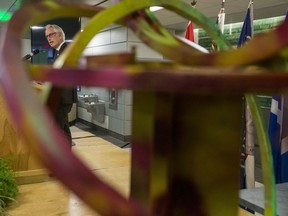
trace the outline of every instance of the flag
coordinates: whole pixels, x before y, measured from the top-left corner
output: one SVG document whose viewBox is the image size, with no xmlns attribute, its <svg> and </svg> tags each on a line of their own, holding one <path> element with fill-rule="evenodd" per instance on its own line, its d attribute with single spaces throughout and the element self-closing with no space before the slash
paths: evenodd
<svg viewBox="0 0 288 216">
<path fill-rule="evenodd" d="M 194 27 L 192 22 L 190 20 L 186 29 L 185 38 L 193 42 L 194 42 Z"/>
<path fill-rule="evenodd" d="M 193 42 L 195 42 L 194 37 L 194 26 L 192 22 L 193 21 L 189 21 L 189 22 L 186 29 L 185 38 Z M 192 1 L 194 2 L 191 2 L 192 7 L 195 8 L 197 3 L 197 1 L 195 0 Z"/>
<path fill-rule="evenodd" d="M 244 105 L 243 124 L 243 133 L 241 153 L 241 161 L 240 168 L 241 166 L 240 189 L 247 188 L 255 188 L 255 160 L 254 151 L 255 145 L 254 140 L 255 132 L 252 119 L 251 113 L 248 105 L 244 101 Z M 253 3 L 254 2 L 250 1 L 246 14 L 238 42 L 238 47 L 240 47 L 252 38 L 253 28 L 252 12 L 253 10 Z"/>
<path fill-rule="evenodd" d="M 247 10 L 246 15 L 242 28 L 238 42 L 238 47 L 240 47 L 246 43 L 247 41 L 251 39 L 252 35 L 252 26 L 251 13 L 252 4 L 249 4 L 249 6 Z"/>
<path fill-rule="evenodd" d="M 243 97 L 243 99 L 242 104 L 243 104 L 242 108 L 243 112 L 242 117 L 242 140 L 241 149 L 240 166 L 240 189 L 245 189 L 246 187 L 246 180 L 245 167 L 246 153 L 245 155 L 246 143 L 246 109 L 247 105 L 246 104 L 245 97 Z"/>
<path fill-rule="evenodd" d="M 271 145 L 272 154 L 273 158 L 273 163 L 275 179 L 275 183 L 281 183 L 288 182 L 288 121 L 288 96 L 272 96 L 271 109 L 269 123 L 268 132 Z M 285 21 L 288 21 L 288 9 L 287 9 Z"/>
<path fill-rule="evenodd" d="M 223 33 L 224 33 L 225 16 L 225 11 L 224 7 L 222 7 L 218 15 L 217 23 L 222 34 Z"/>
<path fill-rule="evenodd" d="M 288 182 L 288 121 L 288 117 L 287 113 L 288 105 L 288 96 L 272 96 L 271 109 L 270 115 L 268 132 L 271 145 L 273 160 L 274 173 L 275 177 L 275 182 L 278 183 Z"/>
<path fill-rule="evenodd" d="M 256 134 L 255 131 L 253 124 L 251 113 L 248 105 L 246 105 L 246 131 L 245 136 L 246 134 L 245 145 L 245 171 L 245 181 L 246 188 L 254 188 L 255 186 L 255 156 L 254 152 L 255 146 L 254 138 Z"/>
<path fill-rule="evenodd" d="M 222 0 L 222 6 L 219 13 L 218 14 L 217 18 L 216 23 L 218 26 L 222 34 L 223 32 L 224 34 L 224 30 L 225 16 L 225 0 Z M 212 40 L 211 45 L 211 51 L 213 52 L 217 51 L 218 48 L 217 45 L 214 40 Z"/>
</svg>

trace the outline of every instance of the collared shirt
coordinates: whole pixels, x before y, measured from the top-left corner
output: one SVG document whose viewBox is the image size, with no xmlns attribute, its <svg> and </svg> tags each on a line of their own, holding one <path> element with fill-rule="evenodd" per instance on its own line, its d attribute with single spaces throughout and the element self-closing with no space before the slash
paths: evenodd
<svg viewBox="0 0 288 216">
<path fill-rule="evenodd" d="M 56 49 L 56 51 L 57 57 L 59 55 L 59 51 L 61 47 L 65 42 L 64 40 Z"/>
</svg>

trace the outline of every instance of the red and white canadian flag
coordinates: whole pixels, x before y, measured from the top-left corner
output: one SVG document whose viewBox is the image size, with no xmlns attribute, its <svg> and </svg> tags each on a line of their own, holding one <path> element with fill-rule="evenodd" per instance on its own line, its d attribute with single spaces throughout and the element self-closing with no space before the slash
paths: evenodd
<svg viewBox="0 0 288 216">
<path fill-rule="evenodd" d="M 186 29 L 186 31 L 185 38 L 193 42 L 194 42 L 194 27 L 192 22 L 190 20 Z"/>
</svg>

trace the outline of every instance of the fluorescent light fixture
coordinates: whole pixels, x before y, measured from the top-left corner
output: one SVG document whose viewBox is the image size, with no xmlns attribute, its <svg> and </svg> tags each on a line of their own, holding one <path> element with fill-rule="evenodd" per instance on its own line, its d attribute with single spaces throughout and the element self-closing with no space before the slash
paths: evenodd
<svg viewBox="0 0 288 216">
<path fill-rule="evenodd" d="M 34 30 L 41 29 L 45 28 L 42 26 L 32 26 L 31 28 Z"/>
<path fill-rule="evenodd" d="M 3 11 L 0 11 L 0 21 L 6 21 L 10 20 L 10 19 L 12 15 L 11 13 Z"/>
<path fill-rule="evenodd" d="M 157 11 L 163 9 L 163 7 L 157 6 L 153 6 L 149 8 L 151 12 L 152 11 Z"/>
</svg>

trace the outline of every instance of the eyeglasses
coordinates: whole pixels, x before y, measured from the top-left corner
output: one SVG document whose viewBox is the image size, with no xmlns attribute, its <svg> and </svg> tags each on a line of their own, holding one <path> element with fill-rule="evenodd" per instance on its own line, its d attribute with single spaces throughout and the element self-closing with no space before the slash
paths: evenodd
<svg viewBox="0 0 288 216">
<path fill-rule="evenodd" d="M 46 38 L 54 37 L 55 36 L 57 32 L 52 32 L 54 33 L 51 33 L 47 35 L 46 34 Z"/>
</svg>

